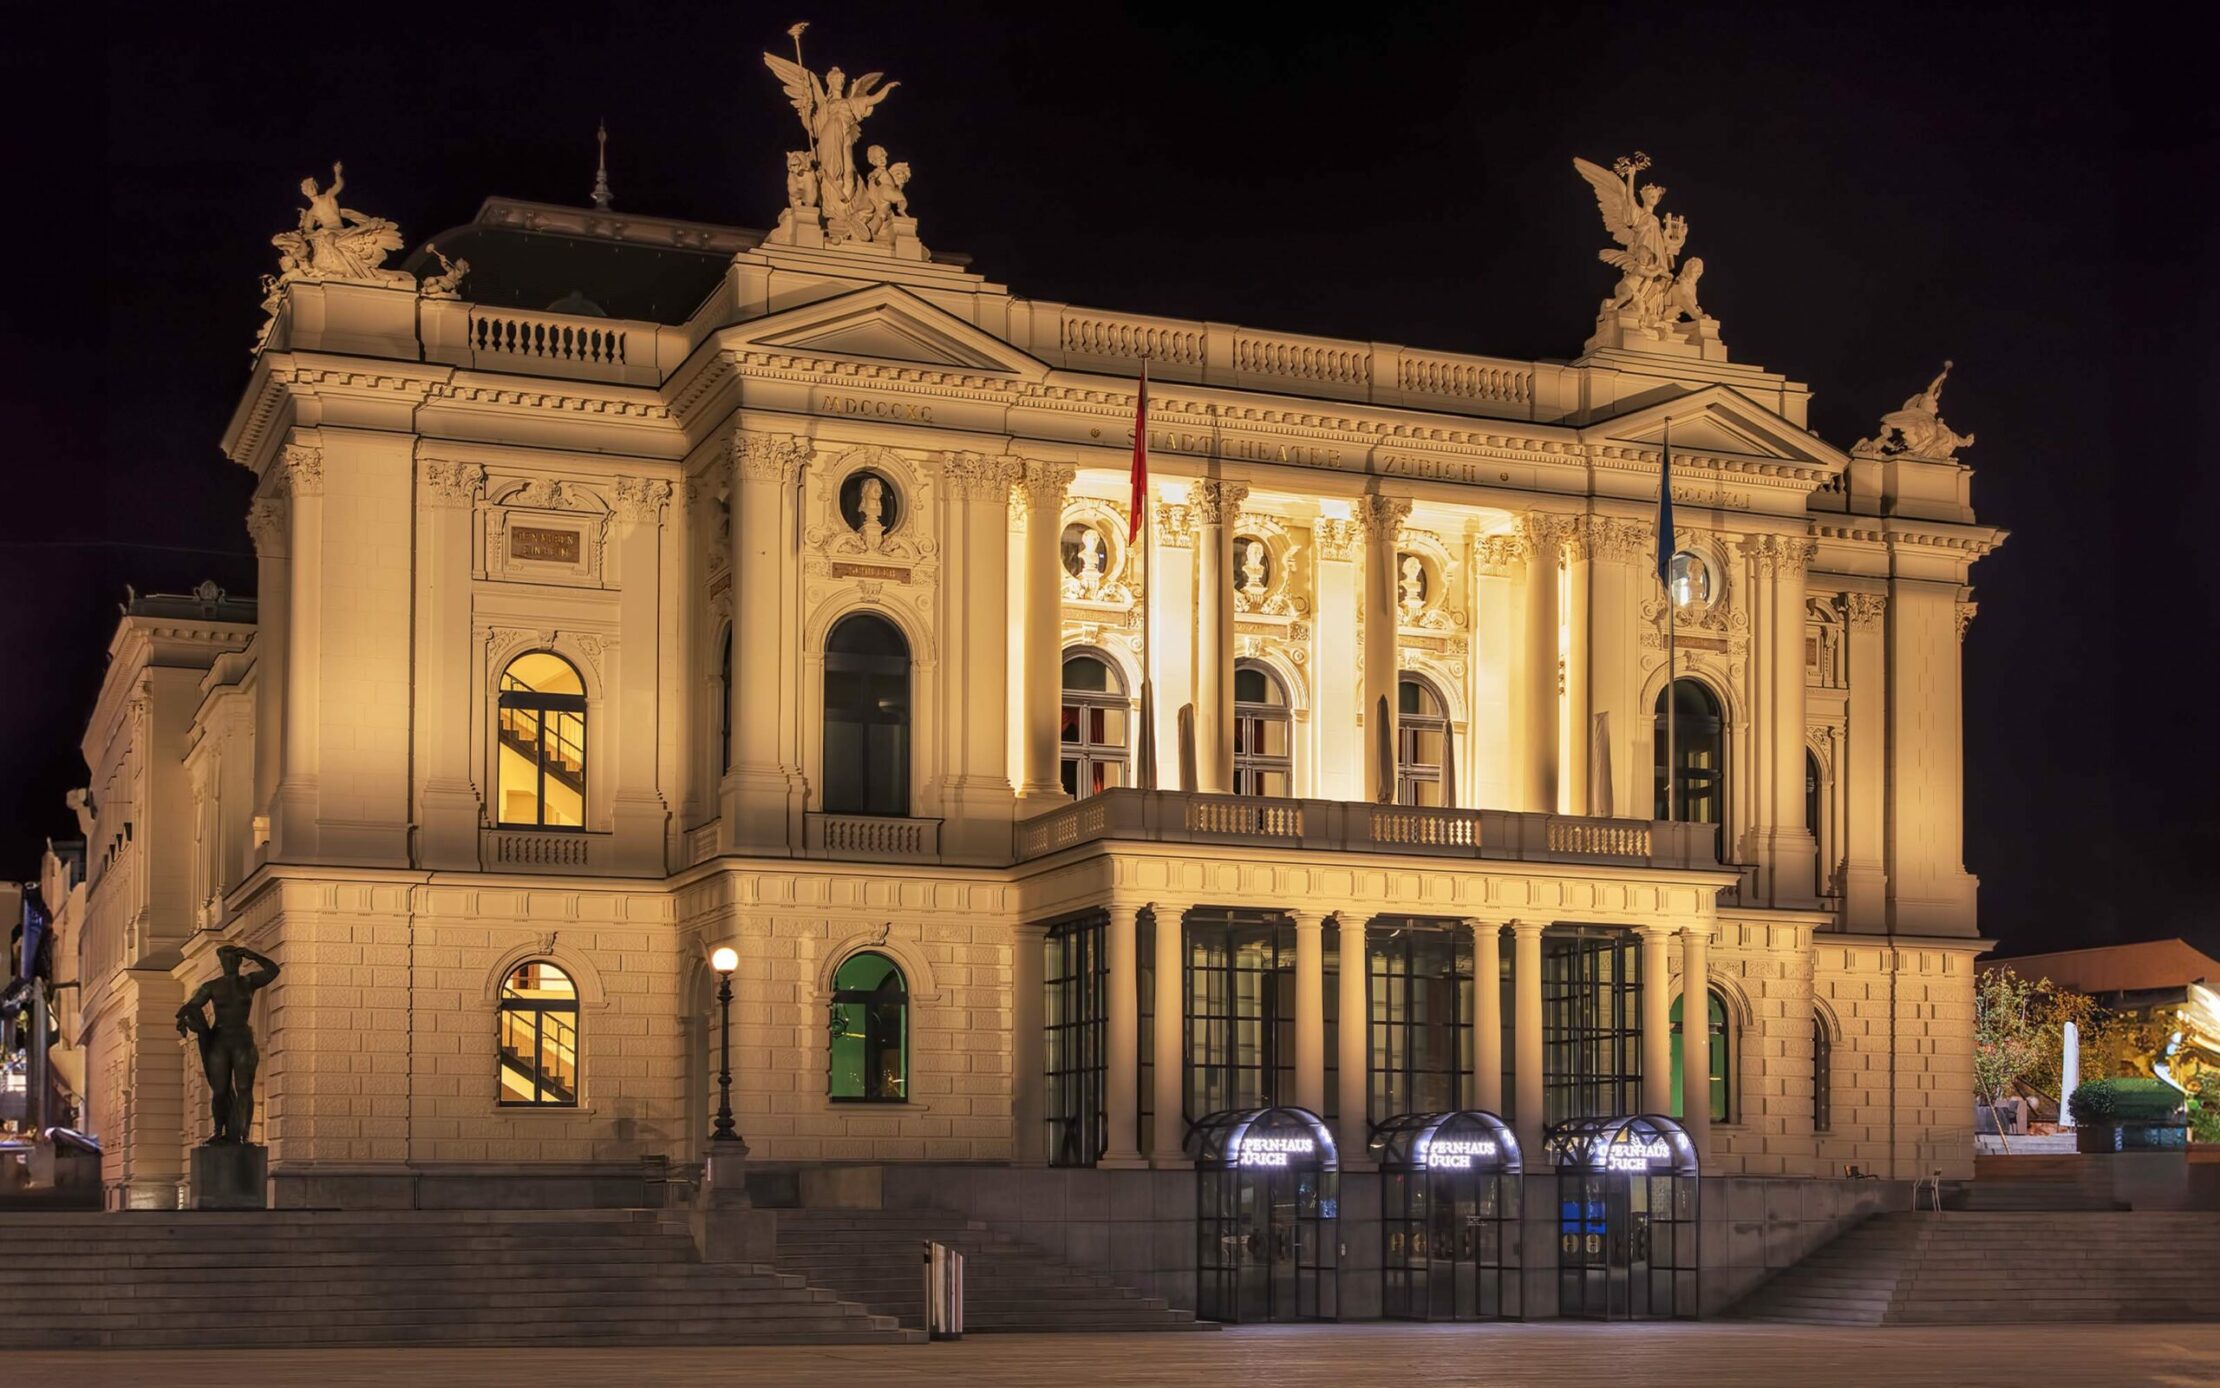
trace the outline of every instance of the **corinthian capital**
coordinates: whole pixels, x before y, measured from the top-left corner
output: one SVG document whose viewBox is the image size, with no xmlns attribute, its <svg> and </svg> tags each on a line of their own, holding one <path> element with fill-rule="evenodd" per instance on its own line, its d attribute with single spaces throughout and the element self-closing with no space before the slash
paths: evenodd
<svg viewBox="0 0 2220 1388">
<path fill-rule="evenodd" d="M 282 558 L 288 552 L 286 543 L 289 508 L 286 500 L 278 496 L 262 496 L 252 501 L 245 520 L 257 555 L 262 558 Z"/>
<path fill-rule="evenodd" d="M 294 496 L 320 496 L 325 488 L 320 448 L 303 445 L 286 445 L 282 450 L 276 465 L 282 472 L 284 490 Z"/>
<path fill-rule="evenodd" d="M 446 507 L 470 507 L 483 490 L 486 474 L 485 469 L 481 464 L 441 459 L 425 459 L 420 469 L 423 485 L 422 496 L 428 505 Z"/>
<path fill-rule="evenodd" d="M 735 469 L 741 480 L 789 484 L 810 454 L 808 441 L 789 435 L 741 432 L 735 435 L 731 446 Z"/>
<path fill-rule="evenodd" d="M 1887 602 L 1885 594 L 1849 593 L 1843 596 L 1841 605 L 1846 619 L 1852 627 L 1864 627 L 1879 621 L 1885 613 Z"/>
<path fill-rule="evenodd" d="M 1192 509 L 1188 504 L 1158 503 L 1155 515 L 1156 525 L 1155 532 L 1161 543 L 1170 548 L 1192 548 L 1195 539 L 1196 523 Z"/>
<path fill-rule="evenodd" d="M 672 486 L 667 480 L 620 476 L 616 483 L 616 510 L 623 521 L 635 524 L 653 523 L 659 520 L 672 495 Z"/>
<path fill-rule="evenodd" d="M 1245 483 L 1206 479 L 1193 484 L 1187 504 L 1195 524 L 1214 526 L 1233 521 L 1251 489 Z"/>
<path fill-rule="evenodd" d="M 1817 544 L 1807 537 L 1773 534 L 1760 534 L 1747 537 L 1741 542 L 1742 553 L 1749 559 L 1754 573 L 1760 577 L 1792 576 L 1804 573 L 1815 553 Z"/>
<path fill-rule="evenodd" d="M 1327 561 L 1348 562 L 1354 559 L 1359 532 L 1357 523 L 1353 520 L 1322 518 L 1314 524 L 1314 537 L 1321 557 Z"/>
<path fill-rule="evenodd" d="M 1060 516 L 1076 473 L 1072 466 L 1038 461 L 1024 461 L 1019 490 L 1030 513 L 1052 516 Z"/>
<path fill-rule="evenodd" d="M 1014 457 L 966 452 L 947 452 L 940 455 L 941 475 L 951 494 L 959 499 L 977 499 L 1006 504 L 1011 488 L 1023 475 L 1023 464 Z"/>
<path fill-rule="evenodd" d="M 1572 528 L 1574 517 L 1544 512 L 1528 512 L 1520 518 L 1520 535 L 1530 556 L 1554 565 L 1557 556 Z"/>
</svg>

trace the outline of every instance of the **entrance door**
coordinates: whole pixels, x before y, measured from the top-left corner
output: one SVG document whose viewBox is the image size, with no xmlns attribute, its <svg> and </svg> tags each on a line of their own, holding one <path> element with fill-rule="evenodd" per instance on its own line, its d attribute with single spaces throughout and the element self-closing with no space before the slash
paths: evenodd
<svg viewBox="0 0 2220 1388">
<path fill-rule="evenodd" d="M 1199 1176 L 1197 1267 L 1198 1313 L 1208 1319 L 1239 1322 L 1331 1319 L 1337 1315 L 1338 1219 L 1338 1173 L 1330 1135 L 1315 1115 L 1296 1108 L 1213 1114 L 1198 1124 L 1190 1140 Z"/>
<path fill-rule="evenodd" d="M 1335 1247 L 1330 1198 L 1321 1188 L 1333 1175 L 1289 1167 L 1245 1171 L 1240 1174 L 1239 1207 L 1239 1321 L 1294 1321 L 1330 1318 L 1335 1314 L 1334 1289 Z"/>
</svg>

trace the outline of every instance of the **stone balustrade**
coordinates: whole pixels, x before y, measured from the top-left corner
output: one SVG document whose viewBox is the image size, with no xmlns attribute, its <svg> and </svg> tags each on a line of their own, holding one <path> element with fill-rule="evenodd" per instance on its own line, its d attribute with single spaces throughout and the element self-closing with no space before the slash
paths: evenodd
<svg viewBox="0 0 2220 1388">
<path fill-rule="evenodd" d="M 809 857 L 880 862 L 936 863 L 940 856 L 940 819 L 927 819 L 814 813 L 805 815 L 805 851 Z"/>
<path fill-rule="evenodd" d="M 510 871 L 570 874 L 595 874 L 609 872 L 613 838 L 610 834 L 558 829 L 495 828 L 481 831 L 481 860 L 486 871 Z"/>
<path fill-rule="evenodd" d="M 1016 824 L 1013 854 L 1022 863 L 1094 841 L 1128 840 L 1422 855 L 1441 857 L 1703 869 L 1716 867 L 1714 826 L 1479 810 L 1114 789 Z"/>
</svg>

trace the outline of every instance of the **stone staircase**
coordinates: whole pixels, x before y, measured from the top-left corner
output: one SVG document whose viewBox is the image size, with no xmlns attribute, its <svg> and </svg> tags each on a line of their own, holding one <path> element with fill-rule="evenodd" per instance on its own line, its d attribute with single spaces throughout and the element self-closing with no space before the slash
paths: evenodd
<svg viewBox="0 0 2220 1388">
<path fill-rule="evenodd" d="M 2068 1153 L 1981 1154 L 1976 1157 L 1975 1178 L 1961 1200 L 1951 1206 L 1971 1211 L 2109 1211 L 2128 1208 L 2113 1197 L 2104 1158 Z"/>
<path fill-rule="evenodd" d="M 442 1346 L 568 1346 L 888 1343 L 917 1341 L 923 1336 L 785 1272 L 745 1265 L 711 1266 L 697 1262 L 683 1214 L 657 1211 L 564 1211 L 135 1213 L 0 1215 L 0 1259 L 8 1268 L 8 1344 L 27 1347 Z"/>
<path fill-rule="evenodd" d="M 2220 1282 L 2207 1271 L 2220 1263 L 2220 1212 L 2041 1211 L 1882 1215 L 1851 1231 L 1754 1292 L 1729 1314 L 1738 1319 L 1813 1323 L 1960 1324 L 2114 1321 L 2220 1321 Z"/>
<path fill-rule="evenodd" d="M 965 1254 L 966 1333 L 993 1331 L 1131 1331 L 1216 1330 L 1216 1325 L 1065 1263 L 1032 1246 L 998 1234 L 960 1214 L 935 1210 L 801 1210 L 779 1210 L 778 1267 L 911 1328 L 923 1326 L 923 1243 L 943 1243 Z"/>
</svg>

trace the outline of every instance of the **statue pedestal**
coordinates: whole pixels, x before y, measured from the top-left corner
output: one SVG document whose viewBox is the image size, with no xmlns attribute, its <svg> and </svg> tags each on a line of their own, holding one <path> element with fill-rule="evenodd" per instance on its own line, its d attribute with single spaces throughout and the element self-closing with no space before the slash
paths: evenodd
<svg viewBox="0 0 2220 1388">
<path fill-rule="evenodd" d="M 192 1148 L 189 1194 L 190 1208 L 197 1210 L 266 1209 L 267 1149 L 263 1145 L 227 1143 Z"/>
<path fill-rule="evenodd" d="M 777 1217 L 774 1211 L 753 1209 L 745 1187 L 746 1146 L 738 1141 L 722 1143 L 712 1142 L 705 1162 L 704 1181 L 689 1223 L 697 1254 L 706 1263 L 770 1264 L 774 1259 L 777 1245 Z"/>
</svg>

